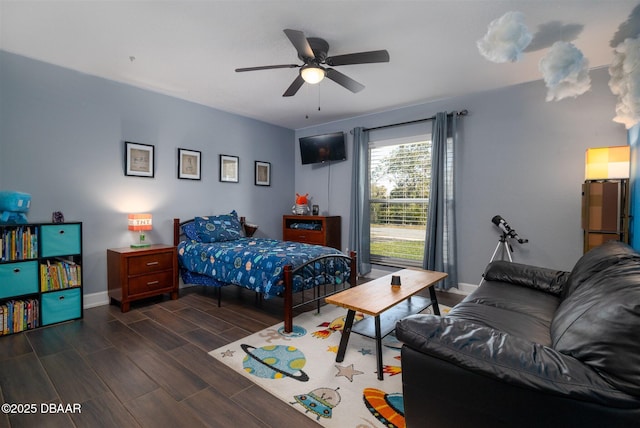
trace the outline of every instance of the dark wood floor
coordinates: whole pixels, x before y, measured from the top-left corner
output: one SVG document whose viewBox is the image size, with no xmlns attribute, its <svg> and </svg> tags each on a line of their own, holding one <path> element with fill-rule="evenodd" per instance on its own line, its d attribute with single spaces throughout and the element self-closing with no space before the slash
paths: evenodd
<svg viewBox="0 0 640 428">
<path fill-rule="evenodd" d="M 83 319 L 0 338 L 0 396 L 2 403 L 36 405 L 36 414 L 0 414 L 0 427 L 239 427 L 318 427 L 316 423 L 209 356 L 207 352 L 275 324 L 281 321 L 282 300 L 278 299 L 264 302 L 261 308 L 256 307 L 253 293 L 234 287 L 224 288 L 222 307 L 218 307 L 213 294 L 204 292 L 200 286 L 181 290 L 180 299 L 172 301 L 164 297 L 133 304 L 129 312 L 122 314 L 117 306 L 103 306 L 85 310 Z M 438 293 L 440 303 L 452 306 L 460 300 L 460 295 Z M 68 410 L 79 404 L 82 412 L 70 413 L 53 413 L 60 408 L 46 403 L 62 404 Z"/>
</svg>

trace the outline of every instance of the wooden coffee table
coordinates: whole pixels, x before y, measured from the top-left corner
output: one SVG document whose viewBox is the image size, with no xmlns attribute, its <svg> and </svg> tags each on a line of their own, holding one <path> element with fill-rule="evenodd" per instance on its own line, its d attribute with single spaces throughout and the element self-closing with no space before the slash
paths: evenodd
<svg viewBox="0 0 640 428">
<path fill-rule="evenodd" d="M 446 277 L 446 273 L 416 269 L 404 269 L 338 293 L 326 298 L 326 302 L 348 309 L 340 343 L 335 362 L 342 362 L 344 357 L 351 332 L 357 333 L 376 340 L 378 379 L 383 381 L 382 358 L 382 338 L 394 330 L 397 321 L 409 315 L 417 313 L 433 305 L 435 315 L 440 315 L 439 308 L 434 287 L 435 284 Z M 401 279 L 401 287 L 391 287 L 391 275 L 398 275 Z M 354 319 L 356 312 L 361 312 L 370 316 L 354 324 Z M 425 288 L 429 288 L 430 299 L 414 295 Z"/>
</svg>

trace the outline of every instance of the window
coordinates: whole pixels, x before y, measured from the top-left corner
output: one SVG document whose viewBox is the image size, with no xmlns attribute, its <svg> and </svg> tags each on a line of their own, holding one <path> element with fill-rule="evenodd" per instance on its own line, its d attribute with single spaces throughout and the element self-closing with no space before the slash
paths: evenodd
<svg viewBox="0 0 640 428">
<path fill-rule="evenodd" d="M 371 262 L 376 263 L 403 266 L 421 266 L 423 261 L 431 169 L 431 144 L 430 137 L 417 136 L 407 138 L 369 142 L 369 165 L 370 193 L 369 197 L 370 223 Z"/>
</svg>

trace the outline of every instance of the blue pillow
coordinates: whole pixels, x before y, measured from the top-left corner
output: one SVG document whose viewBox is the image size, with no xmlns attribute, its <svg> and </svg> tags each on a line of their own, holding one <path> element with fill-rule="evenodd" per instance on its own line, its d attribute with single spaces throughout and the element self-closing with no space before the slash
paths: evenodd
<svg viewBox="0 0 640 428">
<path fill-rule="evenodd" d="M 199 239 L 195 223 L 193 222 L 188 222 L 190 223 L 185 223 L 182 227 L 182 231 L 187 238 L 191 240 L 199 241 Z"/>
<path fill-rule="evenodd" d="M 238 218 L 237 214 L 234 209 L 230 214 L 204 217 L 196 217 L 194 220 L 199 241 L 207 243 L 214 242 L 229 241 L 238 239 L 244 236 L 243 228 Z"/>
</svg>

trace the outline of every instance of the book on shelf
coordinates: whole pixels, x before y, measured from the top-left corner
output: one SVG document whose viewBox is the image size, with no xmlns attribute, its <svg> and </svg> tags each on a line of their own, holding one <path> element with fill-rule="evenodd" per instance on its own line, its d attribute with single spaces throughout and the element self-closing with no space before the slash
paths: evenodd
<svg viewBox="0 0 640 428">
<path fill-rule="evenodd" d="M 0 335 L 6 335 L 32 329 L 39 326 L 39 303 L 37 299 L 27 299 L 23 300 L 11 300 L 6 302 L 0 306 Z"/>
<path fill-rule="evenodd" d="M 38 252 L 37 226 L 26 226 L 5 227 L 0 235 L 0 261 L 10 261 L 32 259 L 37 258 Z"/>
<path fill-rule="evenodd" d="M 72 261 L 61 259 L 57 260 L 47 260 L 45 264 L 40 264 L 41 287 L 41 291 L 49 291 L 81 286 L 81 266 Z"/>
</svg>

